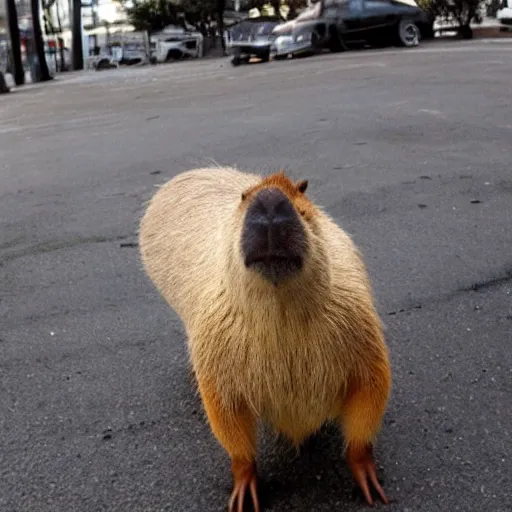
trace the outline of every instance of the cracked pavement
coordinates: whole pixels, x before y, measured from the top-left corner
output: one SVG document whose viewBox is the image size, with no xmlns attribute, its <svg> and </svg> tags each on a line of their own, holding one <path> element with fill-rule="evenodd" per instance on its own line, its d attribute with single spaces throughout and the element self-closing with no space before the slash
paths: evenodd
<svg viewBox="0 0 512 512">
<path fill-rule="evenodd" d="M 393 393 L 376 451 L 382 480 L 395 503 L 379 511 L 512 511 L 511 403 L 512 389 L 512 210 L 510 69 L 512 64 L 512 43 L 474 40 L 468 43 L 426 44 L 416 50 L 357 51 L 308 59 L 231 68 L 227 60 L 69 75 L 54 83 L 29 87 L 0 98 L 0 510 L 7 512 L 138 511 L 224 511 L 232 484 L 228 459 L 209 431 L 188 370 L 183 328 L 143 274 L 136 246 L 136 228 L 144 205 L 158 186 L 179 171 L 213 162 L 266 172 L 282 167 L 310 180 L 309 195 L 325 208 L 354 238 L 365 254 L 386 331 L 394 373 Z M 365 511 L 341 455 L 341 442 L 335 430 L 327 427 L 296 455 L 266 433 L 261 442 L 259 465 L 262 502 L 267 511 Z"/>
</svg>

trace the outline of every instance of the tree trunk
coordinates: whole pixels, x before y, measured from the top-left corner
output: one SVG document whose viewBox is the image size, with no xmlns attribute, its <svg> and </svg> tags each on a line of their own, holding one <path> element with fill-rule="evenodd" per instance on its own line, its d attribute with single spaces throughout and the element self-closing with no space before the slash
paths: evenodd
<svg viewBox="0 0 512 512">
<path fill-rule="evenodd" d="M 469 7 L 468 11 L 461 11 L 458 17 L 459 27 L 458 31 L 461 38 L 466 39 L 472 39 L 473 33 L 472 29 L 470 26 L 470 24 L 474 15 L 473 11 Z"/>
<path fill-rule="evenodd" d="M 64 41 L 62 37 L 58 37 L 59 52 L 60 62 L 60 72 L 67 71 L 65 62 L 64 47 Z M 57 31 L 62 34 L 62 25 L 59 8 L 59 2 L 57 2 L 54 4 L 55 6 L 57 22 Z"/>
<path fill-rule="evenodd" d="M 461 25 L 459 29 L 459 32 L 460 36 L 464 39 L 472 39 L 473 37 L 473 31 L 469 24 L 465 25 Z"/>
<path fill-rule="evenodd" d="M 203 16 L 202 15 L 199 25 L 199 30 L 203 37 L 207 37 L 207 29 L 205 21 Z"/>
<path fill-rule="evenodd" d="M 64 40 L 60 37 L 58 37 L 57 40 L 59 51 L 59 58 L 60 62 L 59 66 L 60 68 L 60 72 L 66 71 L 65 57 L 64 52 Z"/>
<path fill-rule="evenodd" d="M 84 68 L 82 34 L 82 0 L 73 0 L 72 17 L 72 54 L 73 70 L 80 70 Z"/>
<path fill-rule="evenodd" d="M 148 58 L 148 63 L 150 64 L 157 63 L 153 60 L 156 59 L 156 51 L 154 56 L 152 55 L 151 40 L 151 34 L 152 36 L 151 28 L 150 28 L 146 30 L 147 39 L 147 43 L 148 47 L 147 46 Z"/>
<path fill-rule="evenodd" d="M 224 21 L 223 19 L 225 7 L 225 0 L 217 0 L 217 29 L 219 33 L 223 55 L 227 54 L 226 53 L 226 47 L 224 37 Z"/>
<path fill-rule="evenodd" d="M 0 94 L 5 94 L 10 92 L 10 90 L 6 83 L 5 78 L 2 72 L 0 70 Z"/>
<path fill-rule="evenodd" d="M 39 81 L 43 82 L 51 80 L 52 78 L 49 71 L 45 54 L 44 43 L 40 21 L 40 7 L 39 0 L 31 0 L 31 11 L 33 28 L 34 44 L 38 61 L 39 77 Z"/>
<path fill-rule="evenodd" d="M 280 20 L 281 18 L 280 8 L 281 4 L 280 0 L 271 0 L 271 4 L 274 9 L 275 13 L 275 17 L 276 15 Z"/>
<path fill-rule="evenodd" d="M 10 38 L 12 59 L 13 63 L 14 81 L 17 86 L 25 84 L 25 75 L 21 55 L 20 34 L 18 22 L 17 8 L 16 7 L 15 0 L 6 0 L 5 4 L 6 4 Z"/>
</svg>

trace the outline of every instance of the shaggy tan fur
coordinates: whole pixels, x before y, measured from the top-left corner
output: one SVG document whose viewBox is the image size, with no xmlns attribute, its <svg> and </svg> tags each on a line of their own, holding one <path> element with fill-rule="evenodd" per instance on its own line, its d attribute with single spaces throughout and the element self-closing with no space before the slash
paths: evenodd
<svg viewBox="0 0 512 512">
<path fill-rule="evenodd" d="M 360 448 L 372 443 L 379 430 L 391 387 L 391 372 L 379 318 L 374 308 L 371 287 L 361 256 L 351 239 L 325 212 L 310 202 L 283 173 L 266 178 L 229 168 L 191 170 L 180 174 L 161 187 L 151 200 L 140 226 L 140 249 L 144 267 L 161 294 L 182 320 L 187 332 L 190 357 L 213 432 L 234 459 L 253 460 L 256 451 L 254 425 L 257 418 L 266 421 L 296 444 L 319 429 L 326 420 L 337 420 L 343 428 L 347 444 Z M 307 235 L 308 250 L 304 268 L 299 275 L 276 287 L 244 267 L 240 244 L 244 213 L 253 193 L 264 187 L 278 187 L 290 198 L 299 213 Z"/>
</svg>

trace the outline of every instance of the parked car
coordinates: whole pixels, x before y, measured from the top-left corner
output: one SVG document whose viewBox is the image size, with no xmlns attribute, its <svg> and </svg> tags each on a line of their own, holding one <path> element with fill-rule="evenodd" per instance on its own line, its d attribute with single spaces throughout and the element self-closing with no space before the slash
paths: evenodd
<svg viewBox="0 0 512 512">
<path fill-rule="evenodd" d="M 427 33 L 431 22 L 426 12 L 418 6 L 414 0 L 320 0 L 295 19 L 277 26 L 273 32 L 275 36 L 271 49 L 271 55 L 278 59 L 292 55 L 317 53 L 327 49 L 331 51 L 340 51 L 352 45 L 367 44 L 371 46 L 381 47 L 396 44 L 407 47 L 418 46 L 423 33 Z"/>
<path fill-rule="evenodd" d="M 497 10 L 496 16 L 501 25 L 508 26 L 512 26 L 512 0 L 503 0 L 498 11 Z"/>
<path fill-rule="evenodd" d="M 189 58 L 199 58 L 203 56 L 203 45 L 204 37 L 200 32 L 194 31 L 186 31 L 180 27 L 168 27 L 160 32 L 152 35 L 152 46 L 151 50 L 152 56 L 156 61 L 160 63 Z"/>
<path fill-rule="evenodd" d="M 232 64 L 236 66 L 249 59 L 253 56 L 260 59 L 265 62 L 269 60 L 270 54 L 270 47 L 275 37 L 272 30 L 280 24 L 279 18 L 271 16 L 260 16 L 258 17 L 245 19 L 230 27 L 228 31 L 228 37 L 227 48 L 233 52 Z"/>
<path fill-rule="evenodd" d="M 133 65 L 143 63 L 147 60 L 146 50 L 142 41 L 135 42 L 133 41 L 124 43 L 119 47 L 121 48 L 119 61 L 117 62 L 121 65 Z"/>
</svg>

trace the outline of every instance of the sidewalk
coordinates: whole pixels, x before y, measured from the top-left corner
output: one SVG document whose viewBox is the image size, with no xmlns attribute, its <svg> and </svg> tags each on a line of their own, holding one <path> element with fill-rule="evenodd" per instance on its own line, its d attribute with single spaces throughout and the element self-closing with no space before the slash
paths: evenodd
<svg viewBox="0 0 512 512">
<path fill-rule="evenodd" d="M 500 23 L 496 18 L 484 17 L 481 23 L 471 23 L 470 26 L 473 31 L 473 37 L 477 38 L 486 37 L 512 37 L 512 31 Z M 434 24 L 434 30 L 437 34 L 436 37 L 442 37 L 449 34 L 453 31 L 451 29 L 455 32 L 457 27 L 457 23 L 436 20 Z"/>
<path fill-rule="evenodd" d="M 16 86 L 13 75 L 9 73 L 5 73 L 4 75 L 7 86 L 11 89 L 17 88 L 16 87 Z M 29 71 L 25 71 L 25 85 L 33 84 L 31 75 Z"/>
</svg>

